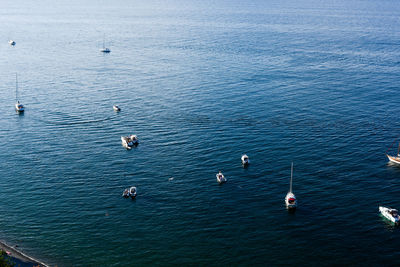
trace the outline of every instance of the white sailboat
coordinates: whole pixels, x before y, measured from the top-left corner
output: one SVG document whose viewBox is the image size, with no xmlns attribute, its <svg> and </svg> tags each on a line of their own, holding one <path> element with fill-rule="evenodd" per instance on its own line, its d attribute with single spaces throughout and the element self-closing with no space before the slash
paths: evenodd
<svg viewBox="0 0 400 267">
<path fill-rule="evenodd" d="M 110 53 L 112 51 L 110 49 L 105 47 L 105 35 L 103 35 L 103 48 L 100 49 L 100 52 L 106 53 Z"/>
<path fill-rule="evenodd" d="M 286 207 L 289 209 L 295 209 L 297 206 L 297 201 L 295 196 L 293 192 L 292 191 L 292 186 L 293 168 L 293 163 L 292 161 L 291 170 L 290 187 L 289 191 L 286 196 L 285 199 Z"/>
<path fill-rule="evenodd" d="M 16 101 L 15 108 L 17 112 L 24 112 L 24 106 L 19 102 L 18 97 L 18 84 L 17 73 L 16 75 Z"/>
</svg>

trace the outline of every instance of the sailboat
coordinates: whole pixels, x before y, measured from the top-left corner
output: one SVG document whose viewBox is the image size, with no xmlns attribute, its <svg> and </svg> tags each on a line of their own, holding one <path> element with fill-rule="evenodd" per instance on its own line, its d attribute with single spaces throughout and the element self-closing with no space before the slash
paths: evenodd
<svg viewBox="0 0 400 267">
<path fill-rule="evenodd" d="M 293 168 L 293 163 L 292 161 L 291 170 L 290 187 L 290 189 L 285 198 L 286 207 L 289 209 L 295 209 L 297 206 L 297 201 L 295 196 L 293 192 L 292 191 L 292 186 Z"/>
<path fill-rule="evenodd" d="M 103 48 L 100 49 L 100 52 L 106 53 L 110 53 L 112 51 L 110 49 L 105 47 L 105 37 L 103 34 Z"/>
<path fill-rule="evenodd" d="M 18 97 L 18 86 L 17 73 L 16 75 L 16 101 L 15 108 L 17 112 L 24 112 L 24 106 L 19 102 Z"/>
<path fill-rule="evenodd" d="M 391 156 L 387 154 L 386 155 L 390 161 L 391 162 L 398 164 L 400 164 L 400 142 L 399 144 L 398 150 L 397 152 L 397 156 Z"/>
</svg>

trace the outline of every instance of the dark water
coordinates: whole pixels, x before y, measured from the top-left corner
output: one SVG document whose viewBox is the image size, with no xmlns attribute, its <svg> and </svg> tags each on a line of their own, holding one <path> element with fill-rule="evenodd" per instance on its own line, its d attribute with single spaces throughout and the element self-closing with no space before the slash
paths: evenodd
<svg viewBox="0 0 400 267">
<path fill-rule="evenodd" d="M 378 205 L 400 207 L 400 168 L 388 164 L 384 152 L 400 134 L 399 112 L 400 64 L 400 6 L 398 1 L 189 1 L 36 1 L 4 1 L 0 10 L 0 79 L 0 238 L 20 247 L 25 252 L 52 265 L 65 266 L 224 265 L 271 265 L 286 264 L 315 266 L 320 264 L 365 265 L 399 264 L 400 229 L 391 226 L 378 215 Z M 300 203 L 296 214 L 289 214 L 284 207 L 284 198 L 289 186 L 291 160 L 294 162 L 294 191 Z M 136 133 L 142 144 L 128 152 L 120 145 L 120 135 Z M 19 76 L 20 99 L 26 106 L 26 113 L 20 117 L 14 112 L 16 71 Z M 121 198 L 122 189 L 132 185 L 137 186 L 139 195 L 135 202 Z M 229 181 L 220 187 L 214 178 L 217 170 L 222 170 Z M 251 166 L 244 170 L 239 161 L 243 152 L 250 156 Z M 99 51 L 103 41 L 103 33 L 112 53 L 103 55 Z M 117 114 L 111 109 L 116 102 L 123 111 Z M 9 38 L 17 41 L 14 48 L 7 44 Z"/>
</svg>

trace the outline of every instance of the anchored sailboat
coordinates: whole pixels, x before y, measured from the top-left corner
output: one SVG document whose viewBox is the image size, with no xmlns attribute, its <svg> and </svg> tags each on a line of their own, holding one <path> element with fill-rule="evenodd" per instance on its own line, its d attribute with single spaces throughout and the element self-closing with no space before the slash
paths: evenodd
<svg viewBox="0 0 400 267">
<path fill-rule="evenodd" d="M 15 108 L 17 112 L 24 112 L 24 106 L 19 102 L 18 97 L 18 84 L 17 73 L 16 75 L 16 101 Z"/>
<path fill-rule="evenodd" d="M 389 161 L 397 164 L 400 164 L 400 144 L 399 142 L 398 152 L 397 150 L 397 155 L 395 156 L 388 155 L 386 152 L 386 155 L 388 157 Z M 390 149 L 389 147 L 388 151 Z M 393 146 L 393 143 L 392 144 Z"/>
<path fill-rule="evenodd" d="M 292 191 L 292 186 L 293 168 L 293 163 L 292 161 L 291 170 L 290 187 L 290 189 L 285 198 L 286 207 L 289 209 L 295 209 L 297 206 L 297 201 L 295 196 L 293 192 Z"/>
<path fill-rule="evenodd" d="M 103 48 L 100 49 L 100 52 L 106 53 L 110 53 L 112 51 L 110 49 L 105 47 L 105 35 L 103 35 Z"/>
</svg>

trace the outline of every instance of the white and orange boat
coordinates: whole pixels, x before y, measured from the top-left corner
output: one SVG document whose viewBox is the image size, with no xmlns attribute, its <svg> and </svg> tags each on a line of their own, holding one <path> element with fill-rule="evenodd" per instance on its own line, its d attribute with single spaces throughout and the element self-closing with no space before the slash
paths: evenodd
<svg viewBox="0 0 400 267">
<path fill-rule="evenodd" d="M 398 156 L 393 156 L 386 154 L 387 158 L 388 156 L 389 161 L 394 163 L 396 164 L 400 164 L 400 143 L 398 148 L 397 155 Z"/>
</svg>

